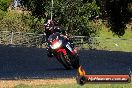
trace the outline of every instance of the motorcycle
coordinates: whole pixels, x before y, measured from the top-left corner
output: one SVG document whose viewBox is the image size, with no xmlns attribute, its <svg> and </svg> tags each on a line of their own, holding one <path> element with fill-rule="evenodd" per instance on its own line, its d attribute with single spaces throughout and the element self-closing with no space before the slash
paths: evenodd
<svg viewBox="0 0 132 88">
<path fill-rule="evenodd" d="M 71 68 L 75 69 L 78 69 L 79 65 L 80 67 L 79 62 L 79 57 L 77 51 L 74 47 L 72 47 L 70 42 L 63 36 L 58 32 L 54 33 L 53 34 L 49 36 L 48 40 L 49 44 L 49 46 L 53 52 L 54 55 L 59 62 L 67 69 L 73 69 Z"/>
</svg>

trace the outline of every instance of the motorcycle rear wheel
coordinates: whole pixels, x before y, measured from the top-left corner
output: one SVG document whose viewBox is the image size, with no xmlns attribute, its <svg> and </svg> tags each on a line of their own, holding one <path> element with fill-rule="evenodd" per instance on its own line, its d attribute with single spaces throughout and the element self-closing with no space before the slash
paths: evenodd
<svg viewBox="0 0 132 88">
<path fill-rule="evenodd" d="M 80 65 L 79 60 L 79 56 L 77 54 L 73 56 L 70 56 L 71 63 L 73 68 L 76 69 L 78 69 Z"/>
</svg>

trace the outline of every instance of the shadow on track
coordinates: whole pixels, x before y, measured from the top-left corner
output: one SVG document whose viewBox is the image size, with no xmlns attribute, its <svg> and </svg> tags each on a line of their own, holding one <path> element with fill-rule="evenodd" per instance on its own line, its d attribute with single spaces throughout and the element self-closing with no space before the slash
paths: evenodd
<svg viewBox="0 0 132 88">
<path fill-rule="evenodd" d="M 65 70 L 65 69 L 56 59 L 52 58 L 48 58 L 46 55 L 46 51 L 45 49 L 33 48 L 28 48 L 14 47 L 0 46 L 0 79 L 7 80 L 13 79 L 11 80 L 20 79 L 35 79 L 54 78 L 62 78 L 75 77 L 77 72 L 75 71 L 77 70 Z M 81 61 L 80 59 L 82 65 L 89 75 L 90 74 L 128 74 L 130 69 L 131 71 L 132 69 L 132 52 L 121 52 L 103 51 L 99 51 L 95 50 L 93 51 L 85 50 L 84 50 L 79 52 Z"/>
</svg>

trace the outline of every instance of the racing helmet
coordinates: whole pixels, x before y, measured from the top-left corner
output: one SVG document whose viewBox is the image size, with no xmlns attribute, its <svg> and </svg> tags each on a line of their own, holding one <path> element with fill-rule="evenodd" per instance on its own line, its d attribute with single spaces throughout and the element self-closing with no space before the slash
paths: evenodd
<svg viewBox="0 0 132 88">
<path fill-rule="evenodd" d="M 53 28 L 54 24 L 55 23 L 51 20 L 50 21 L 49 19 L 45 25 L 45 30 L 51 30 Z"/>
</svg>

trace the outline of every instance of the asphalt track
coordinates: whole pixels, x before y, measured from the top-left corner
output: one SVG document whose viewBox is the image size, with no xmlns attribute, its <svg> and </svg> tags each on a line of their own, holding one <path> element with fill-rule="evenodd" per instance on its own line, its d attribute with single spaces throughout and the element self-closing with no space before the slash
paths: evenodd
<svg viewBox="0 0 132 88">
<path fill-rule="evenodd" d="M 58 78 L 64 78 L 75 77 L 77 72 L 76 70 L 65 70 L 65 68 L 54 58 L 48 58 L 46 55 L 46 50 L 41 48 L 30 48 L 14 47 L 4 46 L 0 45 L 0 79 L 6 80 L 13 79 L 11 80 L 20 79 L 44 79 L 49 78 L 47 79 Z M 112 51 L 94 50 L 83 50 L 79 51 L 80 58 L 80 62 L 82 66 L 86 71 L 87 74 L 129 74 L 130 70 L 132 70 L 132 52 L 126 52 Z"/>
</svg>

